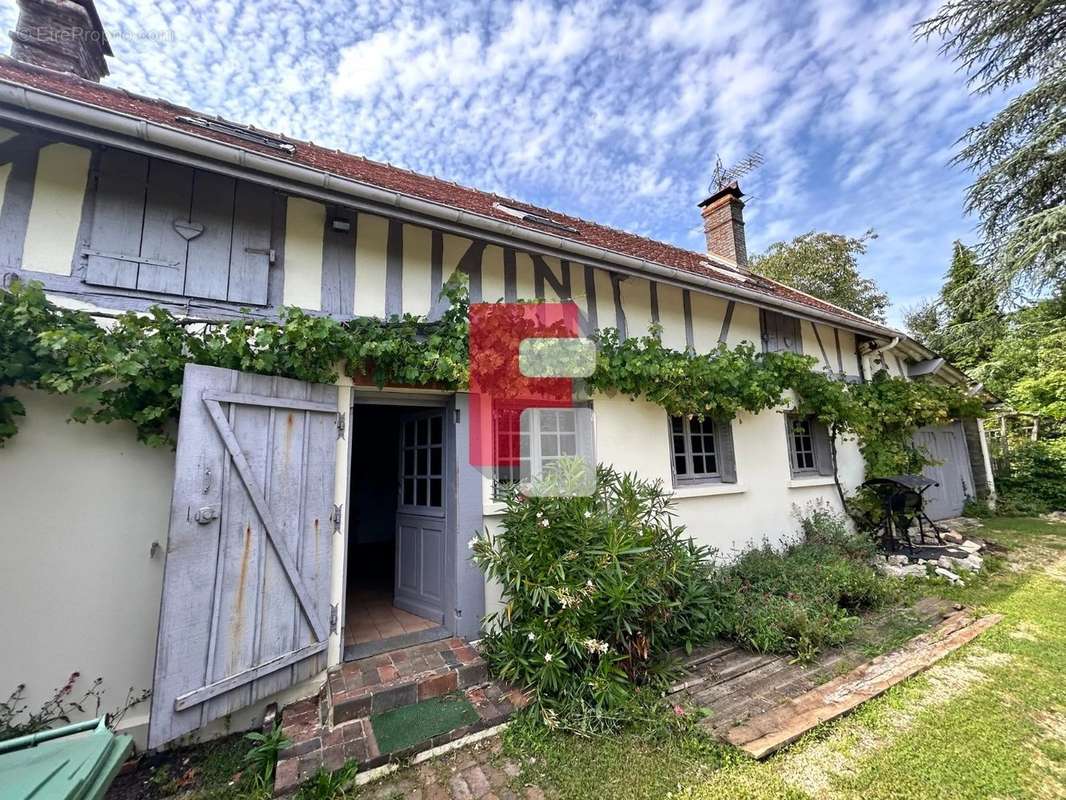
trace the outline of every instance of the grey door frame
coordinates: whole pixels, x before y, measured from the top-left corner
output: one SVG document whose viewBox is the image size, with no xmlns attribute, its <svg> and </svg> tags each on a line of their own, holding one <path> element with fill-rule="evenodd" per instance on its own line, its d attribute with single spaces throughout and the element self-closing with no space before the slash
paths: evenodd
<svg viewBox="0 0 1066 800">
<path fill-rule="evenodd" d="M 468 556 L 467 539 L 483 530 L 482 472 L 469 462 L 469 402 L 467 393 L 445 393 L 386 391 L 355 386 L 352 392 L 348 419 L 353 421 L 356 405 L 385 405 L 403 407 L 442 408 L 444 412 L 444 436 L 446 469 L 444 490 L 445 504 L 444 593 L 443 600 L 444 616 L 443 627 L 452 635 L 471 641 L 479 639 L 484 609 L 485 580 Z M 347 570 L 349 538 L 344 530 L 343 583 L 339 620 L 341 631 L 346 618 L 347 589 L 349 577 Z M 351 431 L 347 437 L 348 499 L 350 503 L 354 436 Z M 352 517 L 350 508 L 344 516 L 349 521 Z"/>
</svg>

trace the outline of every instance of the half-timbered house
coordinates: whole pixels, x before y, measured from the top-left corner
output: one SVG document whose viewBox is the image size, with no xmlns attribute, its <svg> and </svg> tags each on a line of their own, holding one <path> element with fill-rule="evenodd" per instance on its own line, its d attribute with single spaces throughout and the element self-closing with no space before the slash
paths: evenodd
<svg viewBox="0 0 1066 800">
<path fill-rule="evenodd" d="M 184 734 L 248 725 L 266 706 L 316 692 L 328 667 L 399 644 L 453 635 L 473 641 L 497 594 L 468 559 L 467 539 L 500 520 L 491 478 L 469 464 L 467 395 L 424 387 L 378 388 L 344 379 L 330 386 L 194 366 L 186 372 L 176 452 L 142 446 L 124 426 L 67 425 L 73 402 L 61 396 L 18 392 L 29 411 L 18 434 L 1 452 L 0 691 L 25 681 L 32 704 L 73 671 L 104 677 L 112 705 L 131 687 L 153 689 L 150 707 L 136 708 L 123 723 L 156 747 Z M 248 314 L 272 319 L 286 305 L 337 317 L 440 314 L 440 287 L 457 269 L 467 274 L 473 301 L 573 300 L 590 330 L 614 327 L 623 335 L 641 335 L 658 322 L 666 346 L 703 352 L 744 342 L 813 355 L 821 368 L 847 381 L 864 381 L 878 370 L 913 379 L 964 382 L 965 376 L 900 332 L 751 273 L 746 268 L 742 193 L 729 186 L 700 203 L 708 251 L 696 252 L 130 93 L 102 83 L 110 50 L 91 0 L 24 1 L 12 57 L 0 61 L 0 278 L 40 281 L 54 303 L 103 313 L 165 307 L 178 314 L 219 318 Z M 672 486 L 678 517 L 698 540 L 725 550 L 794 529 L 793 509 L 818 499 L 839 507 L 825 428 L 775 410 L 705 423 L 668 416 L 659 406 L 623 397 L 593 397 L 595 459 Z M 988 491 L 991 479 L 980 423 L 967 421 L 920 433 L 941 464 L 932 508 L 941 517 L 960 513 L 964 498 Z M 853 441 L 838 446 L 840 480 L 849 490 L 863 479 L 863 464 Z M 563 413 L 543 426 L 545 447 L 566 448 L 568 419 Z M 38 32 L 67 26 L 96 34 L 45 39 Z"/>
</svg>

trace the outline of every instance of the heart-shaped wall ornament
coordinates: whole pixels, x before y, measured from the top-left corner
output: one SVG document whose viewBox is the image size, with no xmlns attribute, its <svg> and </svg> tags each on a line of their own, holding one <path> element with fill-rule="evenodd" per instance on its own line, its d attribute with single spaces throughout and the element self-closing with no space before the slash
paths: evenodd
<svg viewBox="0 0 1066 800">
<path fill-rule="evenodd" d="M 173 221 L 173 226 L 176 232 L 183 238 L 188 241 L 197 237 L 203 233 L 205 227 L 200 223 L 179 219 Z"/>
</svg>

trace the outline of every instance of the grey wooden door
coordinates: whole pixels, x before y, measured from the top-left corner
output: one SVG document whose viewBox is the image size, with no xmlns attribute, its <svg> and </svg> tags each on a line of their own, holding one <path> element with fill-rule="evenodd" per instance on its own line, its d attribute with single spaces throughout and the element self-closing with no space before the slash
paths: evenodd
<svg viewBox="0 0 1066 800">
<path fill-rule="evenodd" d="M 148 746 L 154 747 L 316 674 L 324 668 L 330 625 L 331 521 L 338 431 L 336 387 L 188 364 L 185 371 L 176 460 L 176 470 L 163 587 Z"/>
<path fill-rule="evenodd" d="M 932 520 L 961 516 L 966 498 L 974 496 L 973 482 L 966 442 L 960 421 L 945 426 L 929 426 L 918 430 L 914 437 L 915 443 L 924 449 L 937 463 L 925 467 L 922 474 L 940 484 L 925 491 L 925 511 Z"/>
<path fill-rule="evenodd" d="M 397 516 L 394 603 L 397 607 L 438 623 L 443 623 L 445 560 L 445 465 L 444 419 L 442 411 L 435 410 L 405 416 L 401 422 L 399 497 Z"/>
</svg>

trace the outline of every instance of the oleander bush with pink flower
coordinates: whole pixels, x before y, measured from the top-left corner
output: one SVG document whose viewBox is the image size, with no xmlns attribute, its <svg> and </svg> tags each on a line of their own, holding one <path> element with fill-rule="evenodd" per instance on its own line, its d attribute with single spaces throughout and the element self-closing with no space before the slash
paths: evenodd
<svg viewBox="0 0 1066 800">
<path fill-rule="evenodd" d="M 479 567 L 502 587 L 503 609 L 489 617 L 482 649 L 497 677 L 532 691 L 534 705 L 548 724 L 587 730 L 607 730 L 626 718 L 635 688 L 651 681 L 661 669 L 668 651 L 678 647 L 690 648 L 717 635 L 723 628 L 718 583 L 712 579 L 712 551 L 694 544 L 681 525 L 675 525 L 663 485 L 600 466 L 593 495 L 582 497 L 526 497 L 516 492 L 509 496 L 500 531 L 471 540 L 474 558 Z"/>
<path fill-rule="evenodd" d="M 648 692 L 636 691 L 644 685 L 658 686 L 671 669 L 670 651 L 689 650 L 716 637 L 728 638 L 756 651 L 789 654 L 805 661 L 853 636 L 861 612 L 890 603 L 899 589 L 866 564 L 872 543 L 852 531 L 844 518 L 820 507 L 801 518 L 801 535 L 778 550 L 767 544 L 745 550 L 728 564 L 716 565 L 713 550 L 695 544 L 670 511 L 670 495 L 659 481 L 649 481 L 602 466 L 597 469 L 595 491 L 589 496 L 565 497 L 526 496 L 516 491 L 508 497 L 499 530 L 471 539 L 474 561 L 501 588 L 503 608 L 488 617 L 481 648 L 496 677 L 531 691 L 533 708 L 547 725 L 585 732 L 609 730 L 646 715 Z"/>
</svg>

